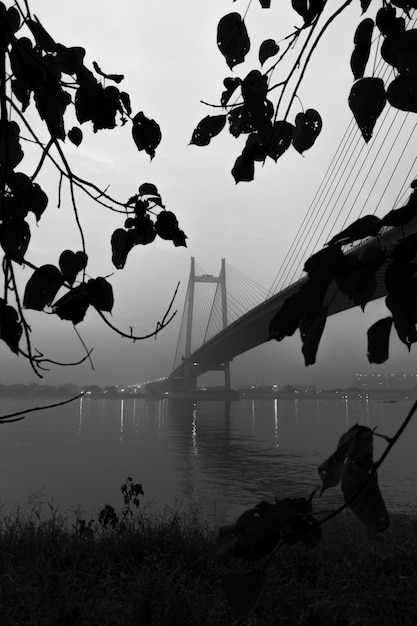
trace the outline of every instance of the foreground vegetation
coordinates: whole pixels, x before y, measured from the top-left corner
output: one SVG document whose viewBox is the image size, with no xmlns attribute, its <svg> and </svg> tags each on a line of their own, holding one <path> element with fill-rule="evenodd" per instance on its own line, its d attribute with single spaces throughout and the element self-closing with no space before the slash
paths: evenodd
<svg viewBox="0 0 417 626">
<path fill-rule="evenodd" d="M 244 620 L 236 620 L 221 591 L 220 580 L 228 572 L 237 572 L 242 566 L 233 558 L 217 558 L 215 532 L 196 515 L 183 515 L 174 510 L 157 516 L 140 511 L 131 517 L 106 506 L 95 521 L 80 519 L 73 525 L 53 511 L 47 520 L 41 519 L 37 511 L 25 517 L 19 514 L 3 517 L 0 523 L 0 622 L 2 626 L 31 625 L 123 626 L 132 625 L 212 625 L 239 624 L 331 626 L 361 625 L 414 626 L 417 622 L 417 516 L 397 514 L 393 516 L 390 528 L 384 533 L 373 533 L 362 526 L 349 513 L 343 514 L 325 525 L 322 542 L 315 548 L 307 549 L 300 545 L 283 547 L 268 570 L 268 578 L 253 614 Z"/>
</svg>

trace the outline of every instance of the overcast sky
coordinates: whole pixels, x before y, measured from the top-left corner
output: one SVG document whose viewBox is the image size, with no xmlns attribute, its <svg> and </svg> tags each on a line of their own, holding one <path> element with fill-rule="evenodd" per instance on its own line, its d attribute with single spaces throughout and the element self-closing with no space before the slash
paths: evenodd
<svg viewBox="0 0 417 626">
<path fill-rule="evenodd" d="M 144 0 L 51 2 L 47 0 L 30 0 L 31 9 L 58 42 L 86 47 L 88 66 L 95 60 L 104 71 L 126 75 L 121 87 L 130 93 L 134 113 L 141 111 L 160 124 L 163 138 L 152 164 L 143 152 L 139 153 L 132 142 L 130 126 L 92 135 L 84 124 L 85 139 L 78 149 L 68 145 L 68 155 L 75 172 L 102 187 L 110 185 L 109 193 L 125 202 L 144 181 L 156 184 L 168 209 L 174 212 L 188 237 L 188 248 L 177 248 L 162 239 L 147 247 L 137 246 L 130 254 L 124 271 L 116 271 L 111 263 L 110 236 L 114 229 L 123 226 L 124 218 L 92 204 L 80 194 L 78 200 L 90 259 L 88 270 L 92 277 L 111 275 L 116 301 L 111 321 L 126 331 L 131 325 L 137 335 L 151 332 L 163 315 L 178 281 L 182 283 L 173 308 L 178 309 L 177 317 L 157 339 L 133 344 L 112 334 L 92 311 L 77 328 L 93 352 L 94 372 L 87 362 L 76 368 L 54 368 L 39 382 L 26 362 L 10 355 L 3 343 L 0 347 L 0 381 L 9 384 L 15 382 L 129 384 L 168 375 L 172 369 L 192 255 L 207 273 L 218 274 L 222 256 L 233 267 L 268 289 L 271 285 L 352 116 L 346 103 L 352 80 L 349 64 L 354 28 L 359 15 L 359 3 L 355 3 L 320 45 L 301 93 L 302 107 L 319 109 L 323 119 L 324 128 L 314 148 L 302 156 L 292 149 L 277 162 L 257 167 L 255 182 L 235 184 L 230 171 L 247 138 L 234 139 L 226 130 L 207 147 L 188 146 L 194 128 L 203 117 L 214 112 L 199 101 L 218 103 L 225 76 L 245 76 L 256 64 L 258 45 L 266 38 L 281 39 L 302 22 L 287 3 L 274 1 L 275 10 L 262 10 L 258 2 L 252 2 L 246 21 L 253 45 L 248 62 L 230 71 L 216 45 L 217 21 L 230 11 L 246 12 L 247 1 Z M 355 371 L 414 372 L 415 353 L 392 340 L 392 359 L 383 367 L 370 366 L 366 359 L 366 328 L 387 312 L 381 303 L 368 304 L 366 315 L 357 310 L 337 315 L 329 320 L 315 366 L 304 368 L 298 336 L 279 343 L 269 343 L 236 359 L 232 365 L 232 383 L 312 383 L 325 387 L 349 385 Z M 33 232 L 30 254 L 34 263 L 56 263 L 63 248 L 80 249 L 66 194 L 61 209 L 56 208 L 58 177 L 47 169 L 40 180 L 50 196 L 49 209 Z M 55 358 L 79 359 L 83 352 L 71 324 L 30 312 L 34 346 Z M 389 197 L 378 213 L 382 215 L 391 208 Z M 276 73 L 275 83 L 283 78 Z"/>
</svg>

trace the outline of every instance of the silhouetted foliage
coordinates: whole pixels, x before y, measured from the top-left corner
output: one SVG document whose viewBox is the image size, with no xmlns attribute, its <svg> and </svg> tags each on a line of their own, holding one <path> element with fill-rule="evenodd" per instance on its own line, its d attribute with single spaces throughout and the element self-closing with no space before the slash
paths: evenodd
<svg viewBox="0 0 417 626">
<path fill-rule="evenodd" d="M 25 308 L 52 313 L 76 325 L 81 322 L 90 308 L 95 309 L 104 322 L 119 334 L 134 340 L 156 335 L 173 318 L 172 300 L 161 322 L 156 323 L 156 329 L 143 337 L 134 336 L 132 330 L 124 332 L 113 326 L 103 314 L 112 312 L 114 302 L 112 286 L 105 277 L 87 278 L 88 257 L 79 211 L 74 192 L 77 187 L 100 205 L 123 215 L 125 228 L 118 228 L 111 237 L 112 261 L 117 270 L 123 268 L 129 253 L 137 244 L 150 244 L 157 236 L 172 241 L 175 246 L 186 246 L 186 237 L 173 213 L 166 210 L 157 188 L 151 183 L 141 184 L 136 194 L 126 201 L 118 201 L 92 183 L 75 174 L 64 151 L 66 138 L 77 148 L 83 143 L 83 131 L 76 125 L 67 130 L 67 115 L 72 108 L 79 125 L 92 126 L 93 133 L 131 124 L 133 141 L 139 151 L 145 151 L 152 160 L 162 137 L 159 125 L 142 111 L 133 114 L 130 95 L 116 87 L 123 81 L 124 75 L 104 72 L 95 61 L 92 72 L 84 63 L 85 49 L 78 46 L 69 47 L 58 42 L 30 12 L 29 3 L 16 1 L 9 7 L 0 1 L 0 244 L 4 253 L 3 264 L 4 286 L 0 300 L 0 337 L 14 353 L 28 359 L 38 377 L 51 361 L 32 346 L 31 329 L 25 317 Z M 68 183 L 74 217 L 79 232 L 80 250 L 64 249 L 60 255 L 58 267 L 51 262 L 37 267 L 30 258 L 31 229 L 27 214 L 33 213 L 39 225 L 49 202 L 48 193 L 35 181 L 47 160 L 52 162 L 60 175 L 59 199 L 63 180 Z M 40 152 L 39 163 L 32 175 L 16 168 L 25 166 L 24 140 L 36 144 Z M 18 265 L 31 267 L 34 271 L 22 294 L 15 271 Z M 43 124 L 42 136 L 33 121 L 36 112 Z M 89 357 L 88 352 L 80 362 Z"/>
</svg>

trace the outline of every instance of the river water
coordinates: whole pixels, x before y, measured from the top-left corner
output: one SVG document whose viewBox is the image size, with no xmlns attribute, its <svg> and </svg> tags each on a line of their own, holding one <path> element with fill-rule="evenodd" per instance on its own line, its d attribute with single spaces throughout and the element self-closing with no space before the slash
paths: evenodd
<svg viewBox="0 0 417 626">
<path fill-rule="evenodd" d="M 393 402 L 370 400 L 325 399 L 321 400 L 293 399 L 246 399 L 231 403 L 160 400 L 84 398 L 57 408 L 29 413 L 25 420 L 0 426 L 0 502 L 5 512 L 18 505 L 26 508 L 42 502 L 47 511 L 51 506 L 66 515 L 76 510 L 92 515 L 106 503 L 118 508 L 122 506 L 120 486 L 129 476 L 142 484 L 145 494 L 142 504 L 159 511 L 167 505 L 186 509 L 193 506 L 218 522 L 232 521 L 240 512 L 262 500 L 288 496 L 308 496 L 318 484 L 317 466 L 333 452 L 342 433 L 355 423 L 367 425 L 383 435 L 393 436 L 415 399 L 410 397 Z M 417 417 L 411 423 L 379 471 L 379 484 L 389 509 L 415 509 L 417 494 Z M 31 401 L 2 399 L 0 403 L 0 416 L 31 406 Z M 340 503 L 339 490 L 329 490 L 318 503 L 325 510 Z M 382 438 L 375 438 L 374 458 L 378 458 L 387 445 Z M 32 406 L 45 403 L 37 400 Z"/>
</svg>

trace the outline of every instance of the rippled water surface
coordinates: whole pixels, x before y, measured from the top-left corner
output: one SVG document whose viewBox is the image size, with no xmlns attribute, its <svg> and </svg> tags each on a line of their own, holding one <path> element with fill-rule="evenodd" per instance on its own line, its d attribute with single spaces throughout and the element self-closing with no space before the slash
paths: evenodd
<svg viewBox="0 0 417 626">
<path fill-rule="evenodd" d="M 63 513 L 78 507 L 87 512 L 99 509 L 106 503 L 121 507 L 120 486 L 128 476 L 143 484 L 145 500 L 158 509 L 181 501 L 184 508 L 194 503 L 221 522 L 230 519 L 243 509 L 275 496 L 307 496 L 318 483 L 317 466 L 335 449 L 340 435 L 355 423 L 376 427 L 378 432 L 392 437 L 411 406 L 411 398 L 395 402 L 347 400 L 242 400 L 226 406 L 224 402 L 147 401 L 136 399 L 99 399 L 89 398 L 51 410 L 30 413 L 25 420 L 0 426 L 0 500 L 4 508 L 33 501 L 50 502 Z M 388 507 L 405 508 L 415 507 L 417 492 L 417 422 L 413 420 L 381 469 L 379 482 Z M 10 413 L 30 405 L 29 401 L 0 400 L 0 414 Z M 383 439 L 376 439 L 375 459 L 379 457 L 386 445 Z M 339 502 L 331 492 L 323 500 L 323 508 Z"/>
</svg>

